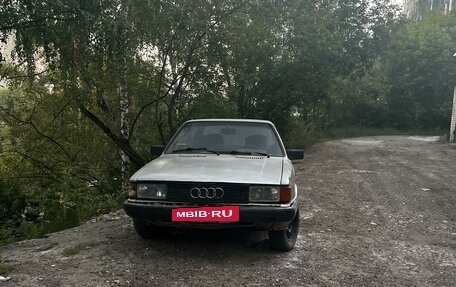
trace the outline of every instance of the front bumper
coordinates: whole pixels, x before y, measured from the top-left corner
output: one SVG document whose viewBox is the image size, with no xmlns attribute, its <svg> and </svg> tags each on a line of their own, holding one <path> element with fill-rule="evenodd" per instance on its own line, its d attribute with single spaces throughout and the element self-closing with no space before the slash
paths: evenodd
<svg viewBox="0 0 456 287">
<path fill-rule="evenodd" d="M 145 220 L 158 225 L 184 226 L 195 227 L 215 227 L 215 226 L 227 228 L 232 227 L 253 227 L 271 230 L 279 230 L 286 229 L 288 225 L 294 218 L 298 208 L 295 200 L 290 206 L 277 206 L 269 205 L 265 206 L 257 205 L 239 205 L 240 213 L 239 222 L 235 223 L 211 224 L 213 223 L 190 223 L 186 224 L 178 223 L 172 223 L 171 218 L 172 208 L 189 207 L 198 207 L 194 205 L 184 205 L 150 202 L 139 202 L 132 200 L 126 200 L 124 203 L 124 209 L 130 217 Z"/>
</svg>

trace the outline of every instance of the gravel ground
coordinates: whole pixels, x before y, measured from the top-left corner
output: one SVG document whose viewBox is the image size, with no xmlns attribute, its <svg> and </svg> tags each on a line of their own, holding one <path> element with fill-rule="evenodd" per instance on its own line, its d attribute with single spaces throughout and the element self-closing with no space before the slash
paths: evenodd
<svg viewBox="0 0 456 287">
<path fill-rule="evenodd" d="M 9 281 L 0 282 L 0 286 L 449 286 L 456 286 L 456 146 L 435 142 L 435 137 L 401 137 L 357 138 L 332 141 L 317 146 L 307 153 L 305 160 L 295 164 L 300 190 L 301 230 L 296 247 L 292 252 L 281 253 L 269 249 L 266 232 L 230 231 L 206 231 L 182 230 L 174 231 L 159 239 L 146 241 L 136 236 L 130 219 L 121 211 L 99 217 L 79 227 L 52 234 L 48 238 L 24 241 L 0 248 L 0 261 L 14 268 Z"/>
</svg>

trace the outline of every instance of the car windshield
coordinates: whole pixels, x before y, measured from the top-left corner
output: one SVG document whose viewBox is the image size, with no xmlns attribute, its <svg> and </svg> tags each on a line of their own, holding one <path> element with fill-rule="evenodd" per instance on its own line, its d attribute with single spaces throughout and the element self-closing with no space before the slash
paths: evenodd
<svg viewBox="0 0 456 287">
<path fill-rule="evenodd" d="M 164 153 L 204 153 L 227 154 L 261 155 L 268 156 L 284 156 L 284 152 L 279 143 L 278 136 L 270 124 L 265 123 L 243 122 L 191 122 L 184 125 L 170 143 Z"/>
</svg>

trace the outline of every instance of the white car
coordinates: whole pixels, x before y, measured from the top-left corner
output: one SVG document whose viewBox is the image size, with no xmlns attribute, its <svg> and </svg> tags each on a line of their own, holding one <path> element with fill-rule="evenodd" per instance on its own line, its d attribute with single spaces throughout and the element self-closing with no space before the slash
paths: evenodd
<svg viewBox="0 0 456 287">
<path fill-rule="evenodd" d="M 160 227 L 165 226 L 207 228 L 215 228 L 247 227 L 268 230 L 270 247 L 279 250 L 292 250 L 299 232 L 299 212 L 297 200 L 298 189 L 295 182 L 295 173 L 291 160 L 302 159 L 304 155 L 302 150 L 286 150 L 276 129 L 271 122 L 259 120 L 210 119 L 186 121 L 179 129 L 166 147 L 158 146 L 151 147 L 151 152 L 159 157 L 144 166 L 131 177 L 129 196 L 124 205 L 125 212 L 132 217 L 135 229 L 140 236 L 148 238 L 160 232 Z"/>
</svg>

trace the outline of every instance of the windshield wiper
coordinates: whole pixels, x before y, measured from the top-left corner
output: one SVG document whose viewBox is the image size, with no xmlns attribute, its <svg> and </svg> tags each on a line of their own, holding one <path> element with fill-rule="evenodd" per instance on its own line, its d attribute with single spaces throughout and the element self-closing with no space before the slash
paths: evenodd
<svg viewBox="0 0 456 287">
<path fill-rule="evenodd" d="M 256 155 L 267 156 L 269 159 L 270 155 L 269 154 L 265 152 L 249 151 L 248 151 L 233 150 L 228 153 L 232 154 L 249 155 Z"/>
<path fill-rule="evenodd" d="M 214 153 L 215 154 L 220 155 L 220 152 L 208 149 L 204 147 L 195 148 L 187 147 L 189 148 L 181 149 L 177 149 L 170 152 L 173 153 L 185 152 L 194 151 L 206 151 L 210 153 Z"/>
</svg>

